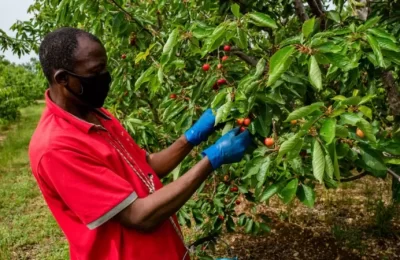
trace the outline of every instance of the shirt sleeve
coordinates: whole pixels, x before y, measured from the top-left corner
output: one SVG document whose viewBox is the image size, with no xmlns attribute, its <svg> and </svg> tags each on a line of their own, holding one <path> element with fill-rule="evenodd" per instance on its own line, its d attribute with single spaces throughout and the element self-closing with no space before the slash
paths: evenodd
<svg viewBox="0 0 400 260">
<path fill-rule="evenodd" d="M 63 150 L 53 150 L 46 153 L 41 159 L 38 170 L 39 174 L 56 193 L 61 199 L 77 216 L 89 229 L 95 229 L 112 218 L 137 199 L 137 195 L 130 184 L 124 179 L 97 160 L 87 155 L 82 154 L 77 151 Z"/>
</svg>

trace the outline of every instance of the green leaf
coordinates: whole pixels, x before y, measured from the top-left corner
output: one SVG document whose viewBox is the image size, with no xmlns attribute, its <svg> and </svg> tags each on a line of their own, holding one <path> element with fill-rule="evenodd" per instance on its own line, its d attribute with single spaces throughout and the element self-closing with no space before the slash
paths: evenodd
<svg viewBox="0 0 400 260">
<path fill-rule="evenodd" d="M 255 175 L 257 175 L 263 162 L 264 162 L 264 158 L 260 157 L 256 157 L 258 158 L 255 158 L 248 163 L 247 162 L 245 173 L 246 171 L 246 175 L 242 178 L 245 179 L 250 178 Z"/>
<path fill-rule="evenodd" d="M 260 201 L 261 202 L 267 201 L 270 198 L 274 195 L 279 191 L 280 187 L 278 184 L 273 184 L 271 185 L 265 189 L 261 196 Z"/>
<path fill-rule="evenodd" d="M 298 156 L 303 144 L 303 138 L 301 138 L 297 135 L 295 135 L 293 136 L 281 144 L 281 147 L 280 147 L 277 159 L 278 164 L 279 163 L 283 157 L 283 156 L 287 154 L 287 158 L 288 160 L 295 157 L 296 156 Z"/>
<path fill-rule="evenodd" d="M 377 40 L 372 35 L 368 34 L 366 35 L 367 39 L 367 40 L 374 53 L 379 66 L 383 68 L 385 67 L 385 66 L 382 54 L 381 49 Z"/>
<path fill-rule="evenodd" d="M 338 53 L 342 51 L 342 47 L 338 46 L 338 45 L 331 42 L 327 42 L 320 45 L 316 46 L 315 50 L 322 53 Z"/>
<path fill-rule="evenodd" d="M 349 133 L 347 128 L 343 126 L 339 125 L 336 125 L 335 130 L 335 136 L 338 137 L 342 138 L 346 138 L 348 137 L 348 133 Z"/>
<path fill-rule="evenodd" d="M 293 199 L 296 195 L 298 184 L 298 180 L 297 178 L 292 180 L 279 192 L 280 197 L 281 197 L 283 202 L 286 204 L 293 200 Z"/>
<path fill-rule="evenodd" d="M 231 109 L 233 105 L 233 102 L 229 101 L 228 102 L 221 106 L 218 110 L 216 114 L 216 116 L 215 125 L 216 125 L 227 120 L 227 119 L 230 114 Z"/>
<path fill-rule="evenodd" d="M 302 32 L 305 38 L 307 39 L 311 34 L 314 30 L 315 24 L 315 17 L 312 17 L 314 18 L 308 20 L 304 22 L 302 28 Z"/>
<path fill-rule="evenodd" d="M 310 57 L 309 66 L 309 79 L 311 84 L 319 91 L 322 89 L 322 78 L 320 69 L 317 61 L 315 57 L 313 56 Z"/>
<path fill-rule="evenodd" d="M 362 98 L 358 96 L 352 96 L 354 97 L 350 97 L 345 99 L 340 102 L 341 105 L 357 105 L 361 102 Z"/>
<path fill-rule="evenodd" d="M 226 98 L 227 95 L 225 91 L 221 91 L 223 92 L 219 92 L 214 98 L 214 99 L 211 104 L 211 108 L 213 109 L 217 109 Z"/>
<path fill-rule="evenodd" d="M 316 179 L 322 184 L 324 179 L 325 161 L 324 155 L 322 150 L 321 146 L 317 140 L 315 140 L 314 143 L 313 154 L 312 163 L 313 169 L 313 173 Z"/>
<path fill-rule="evenodd" d="M 155 67 L 151 66 L 146 70 L 144 71 L 136 81 L 135 84 L 135 91 L 139 89 L 142 84 L 151 80 L 152 79 L 152 75 L 155 70 Z"/>
<path fill-rule="evenodd" d="M 340 173 L 338 161 L 338 157 L 336 151 L 336 142 L 332 142 L 329 146 L 328 144 L 328 149 L 331 159 L 332 157 L 334 171 L 334 175 L 337 180 L 340 181 L 341 175 L 340 177 Z"/>
<path fill-rule="evenodd" d="M 231 11 L 234 15 L 236 18 L 240 18 L 240 7 L 239 5 L 235 3 L 236 4 L 232 4 L 231 7 Z"/>
<path fill-rule="evenodd" d="M 177 44 L 179 34 L 179 30 L 180 29 L 176 28 L 170 34 L 168 39 L 163 48 L 163 54 L 168 54 L 172 51 L 173 47 Z"/>
<path fill-rule="evenodd" d="M 365 164 L 365 165 L 369 167 L 372 173 L 376 174 L 375 177 L 382 177 L 386 175 L 387 168 L 382 158 L 382 155 L 378 153 L 378 152 L 371 149 L 364 145 L 360 145 L 360 150 L 362 159 Z"/>
<path fill-rule="evenodd" d="M 258 182 L 257 187 L 259 188 L 263 186 L 266 180 L 268 172 L 272 162 L 270 157 L 265 157 L 260 167 L 259 171 L 257 175 L 257 180 Z"/>
<path fill-rule="evenodd" d="M 340 19 L 340 14 L 338 12 L 334 11 L 331 11 L 327 12 L 327 17 L 332 20 L 336 22 L 336 23 L 340 23 L 341 22 Z"/>
<path fill-rule="evenodd" d="M 215 28 L 211 35 L 207 40 L 203 47 L 202 52 L 203 55 L 201 56 L 204 56 L 211 51 L 217 48 L 218 48 L 219 43 L 223 38 L 227 30 L 227 25 L 226 23 L 222 23 L 217 27 Z M 217 45 L 214 43 L 218 43 Z"/>
<path fill-rule="evenodd" d="M 265 59 L 261 58 L 258 62 L 256 68 L 256 72 L 254 76 L 254 78 L 259 78 L 263 73 L 265 69 L 266 62 Z"/>
<path fill-rule="evenodd" d="M 269 135 L 272 122 L 272 110 L 268 105 L 264 104 L 261 104 L 258 109 L 259 113 L 257 117 L 254 122 L 255 130 L 256 128 L 257 133 L 264 137 L 266 137 Z"/>
<path fill-rule="evenodd" d="M 245 227 L 245 232 L 247 233 L 251 233 L 253 227 L 254 221 L 251 219 L 249 219 Z"/>
<path fill-rule="evenodd" d="M 310 187 L 304 184 L 303 184 L 299 187 L 297 195 L 300 201 L 305 205 L 311 208 L 314 207 L 315 199 L 315 191 Z"/>
<path fill-rule="evenodd" d="M 336 131 L 336 119 L 330 118 L 324 121 L 320 130 L 320 135 L 323 140 L 328 144 L 330 144 L 334 139 Z"/>
<path fill-rule="evenodd" d="M 378 37 L 385 38 L 392 41 L 392 42 L 396 42 L 396 38 L 392 35 L 388 33 L 384 30 L 380 28 L 372 28 L 367 30 L 369 34 L 370 33 L 371 33 Z"/>
<path fill-rule="evenodd" d="M 248 39 L 247 35 L 245 31 L 239 27 L 237 27 L 238 42 L 238 46 L 242 49 L 247 49 L 248 45 Z"/>
<path fill-rule="evenodd" d="M 284 39 L 281 43 L 280 41 L 280 47 L 283 47 L 287 45 L 298 44 L 302 43 L 301 42 L 301 37 L 297 35 L 298 36 L 294 36 L 289 38 Z"/>
<path fill-rule="evenodd" d="M 173 177 L 174 182 L 177 178 L 178 179 L 181 167 L 182 164 L 179 164 L 171 173 L 171 174 Z"/>
<path fill-rule="evenodd" d="M 331 157 L 330 156 L 328 153 L 326 153 L 325 158 L 325 172 L 327 175 L 325 176 L 327 176 L 331 179 L 333 178 L 334 168 Z"/>
<path fill-rule="evenodd" d="M 263 27 L 269 27 L 275 29 L 279 28 L 278 27 L 275 21 L 269 16 L 265 14 L 258 12 L 251 12 L 253 13 L 248 13 L 248 15 L 250 18 L 250 22 L 258 26 Z"/>
<path fill-rule="evenodd" d="M 380 16 L 376 16 L 368 20 L 356 30 L 359 32 L 363 32 L 370 28 L 374 27 L 379 21 L 381 18 Z"/>
<path fill-rule="evenodd" d="M 357 123 L 358 128 L 360 128 L 364 133 L 366 138 L 370 141 L 374 143 L 376 142 L 376 138 L 373 132 L 373 129 L 369 122 L 362 118 L 360 118 L 360 119 Z"/>
<path fill-rule="evenodd" d="M 322 102 L 316 102 L 318 103 L 314 103 L 308 106 L 302 107 L 290 113 L 285 121 L 285 122 L 289 122 L 289 121 L 303 118 L 309 115 L 315 111 L 320 109 L 320 107 L 324 106 L 324 103 Z"/>
<path fill-rule="evenodd" d="M 370 119 L 372 120 L 372 109 L 366 106 L 362 106 L 364 105 L 358 107 L 359 111 L 363 113 L 364 115 L 365 116 Z"/>
<path fill-rule="evenodd" d="M 376 39 L 378 43 L 380 48 L 383 49 L 395 52 L 400 52 L 400 47 L 397 46 L 399 45 L 389 39 L 386 38 L 376 37 Z"/>
<path fill-rule="evenodd" d="M 291 46 L 288 46 L 281 49 L 272 56 L 270 61 L 269 76 L 268 82 L 267 85 L 270 86 L 274 84 L 280 77 L 290 66 L 292 62 L 292 55 L 295 51 L 295 47 Z"/>
<path fill-rule="evenodd" d="M 345 113 L 340 116 L 341 118 L 341 124 L 344 125 L 350 125 L 355 126 L 359 122 L 361 118 L 356 114 L 352 113 Z"/>
</svg>

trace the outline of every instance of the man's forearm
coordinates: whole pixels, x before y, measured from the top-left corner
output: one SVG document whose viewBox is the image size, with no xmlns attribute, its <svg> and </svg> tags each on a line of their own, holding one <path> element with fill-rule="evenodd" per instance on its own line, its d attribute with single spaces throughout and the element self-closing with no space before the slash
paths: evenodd
<svg viewBox="0 0 400 260">
<path fill-rule="evenodd" d="M 151 230 L 157 226 L 179 210 L 190 198 L 212 171 L 212 167 L 208 159 L 204 158 L 190 170 L 186 174 L 147 197 L 139 199 L 134 202 L 126 209 L 117 216 L 117 218 L 123 225 L 141 230 L 147 231 Z"/>
<path fill-rule="evenodd" d="M 162 178 L 168 174 L 179 165 L 179 164 L 189 153 L 193 149 L 193 145 L 190 144 L 185 137 L 186 136 L 181 136 L 180 138 L 167 148 L 157 153 L 151 154 L 148 157 L 148 162 L 149 164 L 160 178 Z"/>
</svg>

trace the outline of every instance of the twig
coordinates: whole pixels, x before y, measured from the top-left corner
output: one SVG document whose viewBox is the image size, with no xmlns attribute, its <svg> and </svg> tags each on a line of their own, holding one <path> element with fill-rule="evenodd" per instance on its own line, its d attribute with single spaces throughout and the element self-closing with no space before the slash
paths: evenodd
<svg viewBox="0 0 400 260">
<path fill-rule="evenodd" d="M 368 175 L 368 172 L 364 172 L 358 175 L 347 178 L 342 179 L 341 177 L 340 181 L 341 183 L 345 182 L 349 182 L 359 179 Z"/>
<path fill-rule="evenodd" d="M 152 36 L 153 36 L 153 35 L 151 31 L 145 27 L 141 25 L 141 23 L 138 19 L 128 12 L 114 0 L 109 0 L 123 12 L 131 18 L 134 22 L 140 26 L 141 26 L 141 28 Z"/>
<path fill-rule="evenodd" d="M 384 73 L 383 71 L 383 84 L 385 88 L 387 93 L 387 97 L 389 105 L 390 110 L 393 116 L 400 116 L 400 94 L 397 88 L 392 72 L 385 71 Z"/>
<path fill-rule="evenodd" d="M 393 177 L 394 178 L 398 181 L 400 182 L 400 176 L 394 172 L 394 171 L 389 168 L 387 170 L 389 174 L 391 174 Z"/>
<path fill-rule="evenodd" d="M 239 58 L 246 62 L 248 64 L 254 67 L 256 67 L 258 62 L 258 60 L 254 57 L 248 55 L 241 51 L 237 48 L 236 47 L 232 47 L 230 52 L 234 55 L 235 55 Z"/>
<path fill-rule="evenodd" d="M 155 109 L 152 103 L 149 99 L 144 98 L 144 100 L 148 103 L 150 110 L 152 113 L 154 121 L 155 124 L 159 125 L 163 124 L 162 123 L 159 118 L 158 111 L 157 113 L 156 107 Z"/>
</svg>

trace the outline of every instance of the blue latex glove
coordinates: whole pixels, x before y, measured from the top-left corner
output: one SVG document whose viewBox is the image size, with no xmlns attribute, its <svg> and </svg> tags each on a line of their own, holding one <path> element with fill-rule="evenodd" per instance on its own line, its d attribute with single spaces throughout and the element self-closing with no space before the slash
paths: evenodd
<svg viewBox="0 0 400 260">
<path fill-rule="evenodd" d="M 251 141 L 250 134 L 248 130 L 245 131 L 239 134 L 239 128 L 235 128 L 227 133 L 223 136 L 213 145 L 208 148 L 202 152 L 202 155 L 208 157 L 214 170 L 218 168 L 223 164 L 227 164 L 231 163 L 238 162 L 243 158 L 245 150 L 250 145 Z"/>
<path fill-rule="evenodd" d="M 207 140 L 208 136 L 213 133 L 214 129 L 215 120 L 215 116 L 213 114 L 211 109 L 207 109 L 195 124 L 188 130 L 184 134 L 189 143 L 193 145 L 197 145 L 201 143 L 203 141 Z"/>
</svg>

